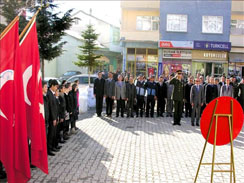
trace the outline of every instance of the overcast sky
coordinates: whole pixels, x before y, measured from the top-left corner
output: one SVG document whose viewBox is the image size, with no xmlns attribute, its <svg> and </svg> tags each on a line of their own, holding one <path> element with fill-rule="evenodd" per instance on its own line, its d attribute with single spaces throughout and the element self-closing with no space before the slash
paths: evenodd
<svg viewBox="0 0 244 183">
<path fill-rule="evenodd" d="M 61 11 L 65 11 L 69 9 L 74 8 L 74 13 L 78 11 L 78 10 L 82 10 L 88 13 L 90 12 L 90 9 L 92 9 L 92 15 L 96 16 L 101 19 L 111 23 L 117 26 L 120 26 L 120 18 L 121 14 L 120 5 L 120 1 L 75 1 L 67 0 L 69 1 L 63 0 L 55 0 L 54 2 L 59 5 L 60 12 Z"/>
</svg>

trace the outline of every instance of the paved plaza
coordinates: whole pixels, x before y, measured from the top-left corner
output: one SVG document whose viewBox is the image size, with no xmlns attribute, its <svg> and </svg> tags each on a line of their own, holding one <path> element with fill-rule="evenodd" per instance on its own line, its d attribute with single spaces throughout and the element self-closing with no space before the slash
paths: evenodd
<svg viewBox="0 0 244 183">
<path fill-rule="evenodd" d="M 182 126 L 171 126 L 172 118 L 114 118 L 100 118 L 96 117 L 94 110 L 90 110 L 87 114 L 81 114 L 76 126 L 80 129 L 77 134 L 72 136 L 57 155 L 53 157 L 49 157 L 49 175 L 43 174 L 40 170 L 36 169 L 32 170 L 32 178 L 30 182 L 69 183 L 101 183 L 124 182 L 175 183 L 193 183 L 204 143 L 205 142 L 201 134 L 199 127 L 192 127 L 190 124 L 190 118 L 182 118 Z M 237 183 L 244 183 L 244 133 L 243 129 L 239 136 L 235 141 L 234 146 L 235 163 Z M 217 147 L 216 162 L 226 162 L 230 160 L 230 145 Z M 197 182 L 202 183 L 210 182 L 210 178 L 211 166 L 201 166 L 199 177 Z M 214 177 L 215 183 L 222 183 L 229 182 L 230 173 L 215 173 Z M 208 144 L 205 155 L 204 162 L 211 162 L 212 154 L 212 145 Z M 229 169 L 229 166 L 216 166 L 217 169 Z"/>
</svg>

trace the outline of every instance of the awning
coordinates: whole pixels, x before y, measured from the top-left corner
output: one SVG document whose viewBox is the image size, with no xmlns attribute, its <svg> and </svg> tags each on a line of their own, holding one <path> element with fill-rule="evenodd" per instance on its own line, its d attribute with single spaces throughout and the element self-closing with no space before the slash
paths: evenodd
<svg viewBox="0 0 244 183">
<path fill-rule="evenodd" d="M 230 62 L 243 63 L 244 63 L 244 53 L 229 53 L 229 58 Z"/>
</svg>

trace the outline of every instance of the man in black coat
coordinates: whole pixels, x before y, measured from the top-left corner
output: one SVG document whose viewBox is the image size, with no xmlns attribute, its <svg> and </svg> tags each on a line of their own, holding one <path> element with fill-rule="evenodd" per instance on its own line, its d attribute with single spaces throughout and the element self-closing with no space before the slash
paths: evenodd
<svg viewBox="0 0 244 183">
<path fill-rule="evenodd" d="M 95 79 L 94 84 L 94 95 L 96 99 L 96 112 L 98 117 L 102 117 L 101 116 L 103 105 L 104 91 L 105 79 L 102 78 L 102 72 L 99 72 L 98 74 L 98 78 Z"/>
<path fill-rule="evenodd" d="M 136 99 L 136 86 L 134 84 L 134 78 L 131 76 L 130 75 L 129 81 L 130 82 L 126 84 L 126 90 L 127 106 L 127 118 L 130 117 L 134 118 L 132 117 L 134 117 L 133 111 L 134 113 L 134 106 Z"/>
<path fill-rule="evenodd" d="M 48 134 L 49 118 L 49 109 L 50 111 L 49 106 L 49 102 L 47 96 L 48 87 L 47 86 L 47 82 L 43 81 L 42 82 L 42 87 L 43 95 L 44 107 L 45 123 L 46 131 L 46 135 Z"/>
<path fill-rule="evenodd" d="M 164 83 L 164 78 L 162 74 L 159 78 L 159 82 L 157 84 L 158 89 L 157 98 L 157 117 L 162 116 L 160 117 L 164 117 L 163 114 L 165 111 L 165 107 L 167 96 L 167 86 L 165 82 Z"/>
<path fill-rule="evenodd" d="M 49 101 L 49 119 L 48 136 L 48 155 L 54 156 L 53 155 L 52 151 L 57 152 L 58 150 L 53 147 L 53 143 L 55 136 L 54 138 L 55 132 L 55 128 L 57 124 L 58 114 L 58 106 L 56 104 L 56 100 L 55 93 L 58 87 L 58 82 L 56 80 L 52 80 L 50 83 L 49 87 L 50 87 L 47 93 L 48 103 Z"/>
<path fill-rule="evenodd" d="M 214 84 L 214 77 L 212 77 L 210 78 L 210 82 L 206 87 L 206 92 L 205 90 L 206 95 L 205 93 L 206 99 L 206 105 L 208 105 L 208 103 L 209 103 L 213 100 L 218 97 L 218 90 L 217 85 Z"/>
<path fill-rule="evenodd" d="M 145 80 L 144 82 L 143 77 L 142 75 L 139 75 L 138 80 L 136 82 L 137 99 L 136 110 L 136 117 L 138 117 L 139 113 L 139 109 L 140 111 L 140 117 L 143 117 L 143 113 L 144 109 L 143 105 L 144 105 L 145 87 L 144 89 Z"/>
<path fill-rule="evenodd" d="M 193 79 L 194 78 L 190 77 L 188 78 L 188 82 L 185 86 L 185 92 L 184 96 L 185 102 L 185 117 L 189 117 L 188 116 L 190 117 L 192 112 L 192 107 L 190 102 L 190 98 L 191 88 L 193 85 Z"/>
<path fill-rule="evenodd" d="M 7 177 L 6 172 L 3 170 L 3 166 L 0 160 L 0 179 L 6 179 Z"/>
<path fill-rule="evenodd" d="M 146 113 L 146 117 L 149 117 L 149 109 L 151 109 L 150 114 L 151 117 L 154 117 L 154 112 L 155 100 L 157 100 L 158 90 L 157 83 L 153 80 L 155 80 L 155 76 L 153 74 L 151 77 L 150 75 L 150 80 L 147 82 L 146 82 L 144 86 L 147 91 L 147 98 Z"/>
</svg>

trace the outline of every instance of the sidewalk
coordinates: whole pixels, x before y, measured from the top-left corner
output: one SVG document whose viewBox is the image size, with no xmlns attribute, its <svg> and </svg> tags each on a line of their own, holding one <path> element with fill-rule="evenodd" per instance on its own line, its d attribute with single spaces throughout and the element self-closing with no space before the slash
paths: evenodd
<svg viewBox="0 0 244 183">
<path fill-rule="evenodd" d="M 190 124 L 190 118 L 182 118 L 182 126 L 171 126 L 172 118 L 119 118 L 114 117 L 111 119 L 105 117 L 101 118 L 96 117 L 93 110 L 85 114 L 80 115 L 80 121 L 76 123 L 80 131 L 68 141 L 57 155 L 53 157 L 49 157 L 49 175 L 43 174 L 40 170 L 36 169 L 32 171 L 32 178 L 30 182 L 45 182 L 54 183 L 58 182 L 63 183 L 69 182 L 76 183 L 99 183 L 122 182 L 176 183 L 192 183 L 194 180 L 202 151 L 204 143 L 205 142 L 201 134 L 199 127 L 192 127 Z M 234 148 L 236 175 L 236 182 L 240 183 L 244 182 L 244 132 L 243 129 L 239 136 L 234 143 Z M 230 159 L 230 145 L 216 147 L 216 162 L 228 162 Z M 197 183 L 206 183 L 210 181 L 211 166 L 201 166 Z M 229 183 L 229 173 L 214 173 L 214 183 Z M 205 155 L 204 162 L 212 162 L 212 145 L 208 144 Z M 215 167 L 218 169 L 229 169 L 228 166 Z"/>
</svg>

